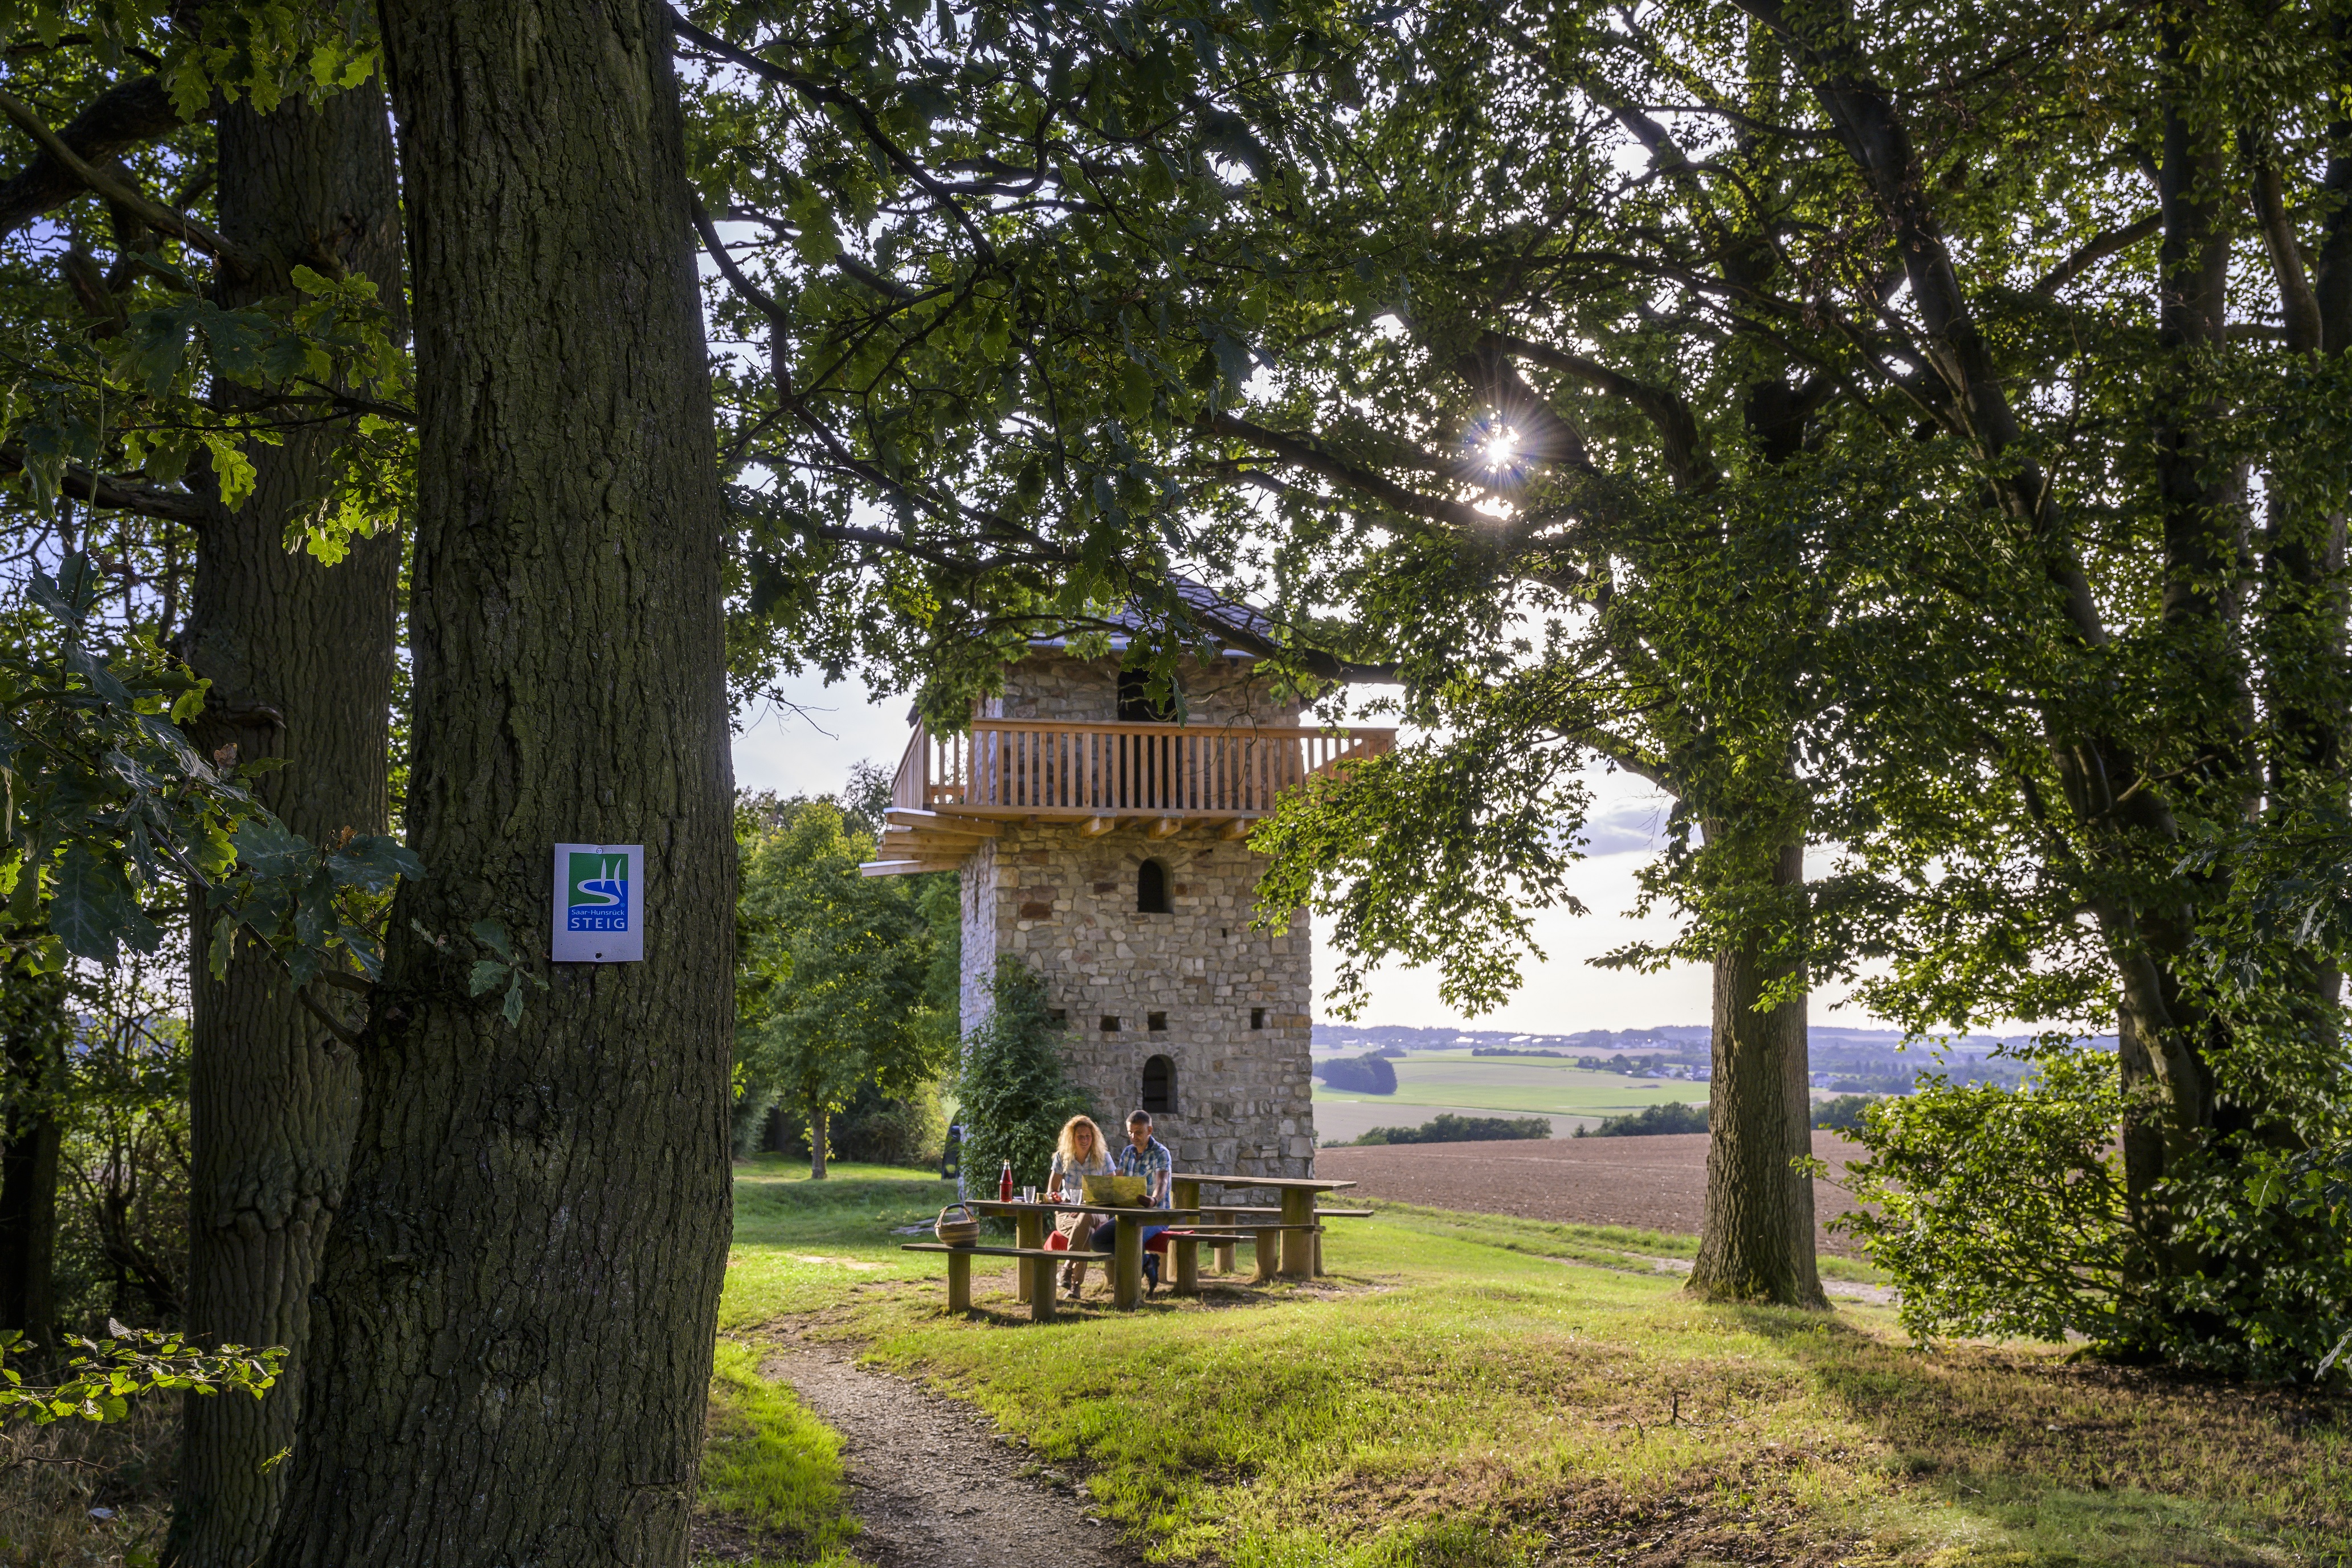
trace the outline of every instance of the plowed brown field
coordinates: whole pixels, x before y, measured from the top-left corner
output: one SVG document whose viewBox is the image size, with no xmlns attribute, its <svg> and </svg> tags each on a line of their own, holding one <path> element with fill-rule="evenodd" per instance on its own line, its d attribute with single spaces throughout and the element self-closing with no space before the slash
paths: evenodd
<svg viewBox="0 0 2352 1568">
<path fill-rule="evenodd" d="M 1443 1208 L 1567 1223 L 1626 1226 L 1682 1234 L 1697 1234 L 1703 1211 L 1707 1134 L 1697 1134 L 1335 1148 L 1318 1151 L 1315 1169 L 1318 1176 L 1354 1181 L 1357 1187 L 1325 1201 L 1337 1205 L 1354 1197 L 1379 1197 Z M 1815 1132 L 1812 1152 L 1836 1171 L 1865 1152 L 1837 1133 Z M 1841 1190 L 1815 1183 L 1816 1215 L 1822 1220 L 1857 1206 Z M 1823 1231 L 1819 1239 L 1822 1250 L 1853 1254 L 1851 1238 Z"/>
</svg>

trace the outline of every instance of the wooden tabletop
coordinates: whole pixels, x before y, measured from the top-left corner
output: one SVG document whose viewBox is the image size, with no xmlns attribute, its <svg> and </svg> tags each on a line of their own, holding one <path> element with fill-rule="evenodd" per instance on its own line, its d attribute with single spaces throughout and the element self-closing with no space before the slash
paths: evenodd
<svg viewBox="0 0 2352 1568">
<path fill-rule="evenodd" d="M 967 1206 L 982 1213 L 1014 1215 L 1026 1212 L 1039 1214 L 1074 1212 L 1096 1214 L 1112 1217 L 1160 1218 L 1198 1218 L 1202 1211 L 1197 1208 L 1119 1207 L 1080 1202 L 1040 1202 L 1029 1204 L 1019 1201 L 984 1200 L 969 1200 Z"/>
<path fill-rule="evenodd" d="M 1319 1192 L 1345 1189 L 1356 1185 L 1355 1181 L 1245 1176 L 1200 1173 L 1174 1173 L 1171 1180 L 1202 1183 L 1228 1188 L 1245 1188 L 1258 1187 L 1303 1189 Z"/>
</svg>

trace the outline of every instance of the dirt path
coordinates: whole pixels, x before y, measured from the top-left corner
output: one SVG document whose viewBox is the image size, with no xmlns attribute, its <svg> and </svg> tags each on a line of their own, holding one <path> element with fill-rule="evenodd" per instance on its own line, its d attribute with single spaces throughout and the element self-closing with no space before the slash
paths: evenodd
<svg viewBox="0 0 2352 1568">
<path fill-rule="evenodd" d="M 826 1346 L 782 1347 L 762 1364 L 762 1373 L 790 1384 L 808 1406 L 844 1435 L 853 1510 L 865 1531 L 852 1549 L 860 1559 L 884 1568 L 1031 1568 L 1046 1562 L 1062 1568 L 1136 1568 L 1141 1558 L 1120 1544 L 1112 1527 L 1093 1519 L 1091 1506 L 1066 1477 L 1039 1468 L 1025 1449 L 998 1440 L 988 1419 L 965 1405 L 928 1394 L 904 1379 L 856 1368 L 848 1352 Z"/>
<path fill-rule="evenodd" d="M 1893 1305 L 1898 1299 L 1898 1292 L 1890 1286 L 1824 1279 L 1820 1284 L 1828 1297 L 1864 1301 L 1883 1305 Z M 1654 1272 L 1685 1275 L 1691 1273 L 1695 1266 L 1691 1259 L 1643 1256 L 1628 1254 L 1638 1261 L 1647 1264 Z M 1559 1261 L 1576 1264 L 1572 1258 Z"/>
</svg>

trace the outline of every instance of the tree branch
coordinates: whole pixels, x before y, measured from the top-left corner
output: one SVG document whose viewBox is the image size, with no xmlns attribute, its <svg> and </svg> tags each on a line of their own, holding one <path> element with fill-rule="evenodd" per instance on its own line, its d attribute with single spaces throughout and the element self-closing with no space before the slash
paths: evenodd
<svg viewBox="0 0 2352 1568">
<path fill-rule="evenodd" d="M 971 216 L 942 184 L 927 172 L 886 132 L 870 109 L 862 100 L 832 85 L 807 77 L 733 45 L 693 25 L 674 9 L 667 12 L 673 30 L 700 47 L 767 80 L 785 86 L 809 101 L 845 109 L 857 123 L 861 132 L 887 160 L 949 215 L 967 237 L 982 263 L 992 266 L 997 257 L 992 246 Z"/>
<path fill-rule="evenodd" d="M 1465 503 L 1447 498 L 1427 496 L 1326 452 L 1309 437 L 1273 430 L 1221 412 L 1202 421 L 1208 432 L 1246 441 L 1286 462 L 1377 500 L 1393 510 L 1437 522 L 1470 537 L 1493 535 L 1502 527 L 1499 520 L 1484 515 Z"/>
<path fill-rule="evenodd" d="M 1596 390 L 1624 402 L 1646 417 L 1659 434 L 1667 465 L 1680 483 L 1696 483 L 1708 477 L 1699 456 L 1699 437 L 1696 419 L 1687 404 L 1672 392 L 1642 382 L 1580 355 L 1514 335 L 1489 331 L 1486 338 L 1539 365 L 1574 377 Z"/>
<path fill-rule="evenodd" d="M 99 96 L 57 133 L 58 140 L 76 158 L 100 164 L 125 151 L 163 137 L 184 124 L 158 77 L 147 74 L 119 84 Z M 27 165 L 0 187 L 0 238 L 11 234 L 37 216 L 72 198 L 86 184 L 44 147 Z"/>
<path fill-rule="evenodd" d="M 201 498 L 186 492 L 163 489 L 142 481 L 115 479 L 93 473 L 78 466 L 68 466 L 58 479 L 61 491 L 100 509 L 121 510 L 161 520 L 201 528 L 211 519 L 210 508 Z M 20 443 L 0 444 L 0 475 L 23 471 L 26 455 Z"/>
<path fill-rule="evenodd" d="M 251 273 L 253 259 L 248 254 L 192 218 L 151 200 L 126 181 L 82 158 L 54 131 L 47 126 L 33 110 L 13 95 L 0 89 L 0 112 L 30 136 L 45 153 L 88 189 L 129 211 L 161 234 L 176 234 L 186 243 L 214 257 L 226 268 L 243 276 Z"/>
<path fill-rule="evenodd" d="M 2281 302 L 2286 347 L 2293 353 L 2316 353 L 2322 346 L 2322 320 L 2318 299 L 2313 288 L 2286 205 L 2280 170 L 2274 159 L 2266 155 L 2257 163 L 2252 183 L 2253 206 L 2272 263 Z"/>
<path fill-rule="evenodd" d="M 2047 298 L 2091 267 L 2158 232 L 2163 224 L 2160 211 L 2146 216 L 2126 226 L 2101 234 L 2072 253 L 2061 264 L 2032 285 L 2030 293 Z"/>
</svg>

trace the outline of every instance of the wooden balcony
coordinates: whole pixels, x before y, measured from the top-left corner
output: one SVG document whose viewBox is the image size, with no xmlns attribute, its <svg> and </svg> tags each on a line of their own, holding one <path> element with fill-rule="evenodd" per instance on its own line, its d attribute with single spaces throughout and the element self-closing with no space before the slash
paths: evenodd
<svg viewBox="0 0 2352 1568">
<path fill-rule="evenodd" d="M 1090 836 L 1109 833 L 1123 823 L 1142 822 L 1151 837 L 1171 837 L 1192 824 L 1211 824 L 1229 837 L 1241 837 L 1254 821 L 1270 814 L 1283 791 L 1348 762 L 1381 754 L 1393 748 L 1394 731 L 995 720 L 975 720 L 963 735 L 935 736 L 919 726 L 895 775 L 887 827 L 867 876 L 953 869 L 982 839 L 998 836 L 1005 821 L 1067 820 Z"/>
</svg>

